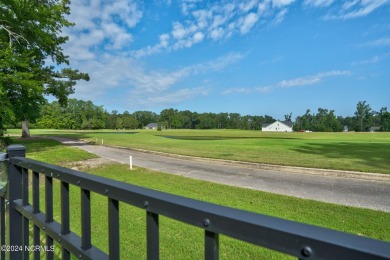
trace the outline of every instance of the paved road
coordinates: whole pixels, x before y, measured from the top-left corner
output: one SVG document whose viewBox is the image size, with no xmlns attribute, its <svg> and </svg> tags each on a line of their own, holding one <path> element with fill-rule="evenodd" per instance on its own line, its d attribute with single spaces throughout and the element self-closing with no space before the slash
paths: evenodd
<svg viewBox="0 0 390 260">
<path fill-rule="evenodd" d="M 63 143 L 74 146 L 92 153 L 96 154 L 101 157 L 110 159 L 122 163 L 129 163 L 129 156 L 132 156 L 133 164 L 137 166 L 165 172 L 218 183 L 241 187 L 297 197 L 357 207 L 373 209 L 390 212 L 390 176 L 385 176 L 377 174 L 369 175 L 358 173 L 349 175 L 342 172 L 340 174 L 336 171 L 330 171 L 318 172 L 309 170 L 310 173 L 301 173 L 305 169 L 287 168 L 282 171 L 279 169 L 273 170 L 272 167 L 268 169 L 262 169 L 254 167 L 254 165 L 245 165 L 187 157 L 171 156 L 132 150 L 109 147 L 97 145 L 90 145 L 80 142 L 80 141 L 61 139 Z M 376 176 L 378 180 L 370 180 Z M 359 177 L 366 177 L 367 179 Z"/>
</svg>

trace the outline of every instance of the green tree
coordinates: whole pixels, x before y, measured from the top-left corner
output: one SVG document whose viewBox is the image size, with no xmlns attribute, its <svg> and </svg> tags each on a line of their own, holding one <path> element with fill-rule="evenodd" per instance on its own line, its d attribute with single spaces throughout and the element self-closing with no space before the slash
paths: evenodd
<svg viewBox="0 0 390 260">
<path fill-rule="evenodd" d="M 253 116 L 252 118 L 251 125 L 251 129 L 256 130 L 261 130 L 262 128 L 262 123 L 264 120 L 265 119 L 261 116 Z"/>
<path fill-rule="evenodd" d="M 180 111 L 178 114 L 180 122 L 181 128 L 188 129 L 194 128 L 192 127 L 192 123 L 193 113 L 191 111 L 187 110 L 183 111 Z"/>
<path fill-rule="evenodd" d="M 369 131 L 369 129 L 371 126 L 371 121 L 373 116 L 373 112 L 369 104 L 366 103 L 366 101 L 359 101 L 357 105 L 355 114 L 355 118 L 357 122 L 356 128 L 355 130 L 360 132 L 363 131 Z"/>
<path fill-rule="evenodd" d="M 62 35 L 62 28 L 74 25 L 64 18 L 70 11 L 69 6 L 70 0 L 42 0 L 38 1 L 28 0 L 11 0 L 0 2 L 0 95 L 1 103 L 5 105 L 3 109 L 14 116 L 16 120 L 22 121 L 22 137 L 29 137 L 29 121 L 35 120 L 39 115 L 38 108 L 45 103 L 44 95 L 48 94 L 58 98 L 60 105 L 66 105 L 68 95 L 74 92 L 74 87 L 77 81 L 82 79 L 89 80 L 89 75 L 66 67 L 70 64 L 68 58 L 63 52 L 62 46 L 69 38 Z M 49 58 L 56 66 L 45 64 Z M 0 124 L 6 114 L 0 113 Z M 6 98 L 9 102 L 3 102 Z"/>
<path fill-rule="evenodd" d="M 291 112 L 288 114 L 284 115 L 285 121 L 291 121 L 292 116 L 292 112 Z"/>
<path fill-rule="evenodd" d="M 239 129 L 241 124 L 241 115 L 238 113 L 229 113 L 229 121 L 228 125 L 229 124 L 228 128 L 233 129 Z"/>
<path fill-rule="evenodd" d="M 160 116 L 160 120 L 166 122 L 167 126 L 168 129 L 172 129 L 173 124 L 175 119 L 175 116 L 178 112 L 178 110 L 171 108 L 169 109 L 165 109 L 161 111 Z"/>
<path fill-rule="evenodd" d="M 46 103 L 41 109 L 40 116 L 37 120 L 36 125 L 41 128 L 70 129 L 101 129 L 106 126 L 107 118 L 107 114 L 104 110 L 102 106 L 98 106 L 94 105 L 91 101 L 85 101 L 73 99 L 69 99 L 66 107 L 61 106 L 58 101 L 54 101 L 51 103 Z"/>
<path fill-rule="evenodd" d="M 380 119 L 380 123 L 381 127 L 380 130 L 386 132 L 390 131 L 390 112 L 387 111 L 387 107 L 382 107 L 379 113 Z"/>
<path fill-rule="evenodd" d="M 307 109 L 305 114 L 296 118 L 295 123 L 293 127 L 294 131 L 307 130 L 313 130 L 313 116 L 311 113 L 310 109 Z"/>
<path fill-rule="evenodd" d="M 203 113 L 199 115 L 199 121 L 198 128 L 201 129 L 212 129 L 213 127 L 213 123 L 214 123 L 212 118 L 209 113 Z"/>
<path fill-rule="evenodd" d="M 127 129 L 135 129 L 137 128 L 139 123 L 136 117 L 132 115 L 127 111 L 125 111 L 122 116 L 123 122 L 123 127 Z"/>
<path fill-rule="evenodd" d="M 144 128 L 147 124 L 151 123 L 155 123 L 159 121 L 159 117 L 156 113 L 148 111 L 137 111 L 133 113 L 133 116 L 135 116 L 139 123 L 137 127 L 141 129 Z"/>
</svg>

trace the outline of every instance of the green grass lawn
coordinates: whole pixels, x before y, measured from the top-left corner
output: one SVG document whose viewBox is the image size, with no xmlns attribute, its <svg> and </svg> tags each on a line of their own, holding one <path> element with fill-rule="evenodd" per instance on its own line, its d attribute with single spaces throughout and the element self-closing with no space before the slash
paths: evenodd
<svg viewBox="0 0 390 260">
<path fill-rule="evenodd" d="M 203 157 L 282 165 L 358 171 L 390 174 L 389 160 L 390 156 L 390 133 L 265 133 L 258 131 L 236 130 L 175 130 L 153 131 L 149 130 L 131 131 L 114 131 L 110 130 L 88 131 L 76 131 L 32 130 L 32 135 L 58 135 L 82 139 L 100 144 L 109 145 L 165 152 L 170 153 Z M 15 130 L 10 130 L 9 133 L 15 133 Z"/>
<path fill-rule="evenodd" d="M 92 174 L 183 196 L 249 211 L 338 230 L 383 240 L 390 241 L 390 226 L 384 223 L 390 223 L 390 213 L 349 207 L 273 194 L 201 181 L 140 168 L 136 168 L 130 172 L 127 165 L 112 164 L 102 167 L 86 170 Z M 198 259 L 203 257 L 204 230 L 160 216 L 160 247 L 161 259 Z M 133 259 L 142 259 L 146 257 L 145 211 L 120 202 L 121 252 L 122 258 Z M 223 236 L 220 239 L 220 249 L 221 259 L 285 259 L 289 257 L 273 251 Z M 92 243 L 107 253 L 108 245 L 107 198 L 97 194 L 91 193 L 92 207 Z M 34 141 L 25 141 L 24 145 L 34 151 L 33 147 L 40 147 L 40 152 L 35 150 L 35 159 L 47 161 L 46 151 L 50 151 L 54 154 L 63 152 L 69 148 L 43 139 L 41 146 Z M 71 186 L 71 229 L 80 235 L 80 191 L 78 187 Z M 55 220 L 60 221 L 60 202 L 59 183 L 54 181 Z M 44 187 L 41 187 L 41 210 L 44 211 Z M 59 256 L 59 249 L 55 252 Z M 59 150 L 53 150 L 55 146 Z M 84 157 L 90 157 L 87 153 Z"/>
<path fill-rule="evenodd" d="M 99 157 L 94 154 L 89 153 L 79 149 L 68 146 L 65 146 L 54 140 L 37 138 L 31 139 L 24 139 L 14 138 L 13 143 L 17 144 L 21 144 L 25 146 L 27 151 L 26 157 L 31 159 L 40 160 L 49 163 L 59 165 L 64 165 L 69 162 L 80 161 Z"/>
</svg>

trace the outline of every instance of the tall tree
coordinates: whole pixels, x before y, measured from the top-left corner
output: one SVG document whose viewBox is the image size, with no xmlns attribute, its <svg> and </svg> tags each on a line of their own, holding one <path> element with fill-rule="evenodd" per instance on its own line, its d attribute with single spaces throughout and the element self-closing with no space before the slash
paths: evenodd
<svg viewBox="0 0 390 260">
<path fill-rule="evenodd" d="M 292 112 L 291 112 L 288 114 L 284 115 L 285 121 L 291 121 L 292 116 Z"/>
<path fill-rule="evenodd" d="M 390 112 L 387 111 L 387 107 L 382 107 L 379 113 L 380 119 L 380 123 L 381 127 L 380 130 L 382 131 L 386 131 L 386 132 L 390 131 Z"/>
<path fill-rule="evenodd" d="M 123 116 L 122 114 L 123 123 L 123 127 L 127 129 L 136 129 L 139 123 L 137 119 L 134 115 L 131 115 L 128 111 L 124 111 Z"/>
<path fill-rule="evenodd" d="M 366 103 L 366 101 L 359 101 L 357 105 L 355 114 L 355 118 L 357 122 L 357 126 L 356 131 L 368 131 L 371 126 L 371 121 L 373 114 L 373 112 L 369 104 Z"/>
<path fill-rule="evenodd" d="M 30 0 L 8 0 L 10 1 L 0 1 L 0 99 L 6 99 L 10 101 L 5 109 L 10 112 L 18 121 L 22 121 L 22 137 L 29 137 L 29 120 L 33 120 L 39 116 L 38 107 L 44 103 L 44 95 L 50 94 L 58 98 L 60 105 L 66 105 L 68 95 L 74 92 L 74 87 L 77 81 L 82 79 L 89 80 L 89 75 L 63 66 L 69 65 L 68 57 L 63 52 L 62 45 L 68 40 L 68 36 L 62 36 L 62 28 L 74 25 L 64 18 L 70 13 L 69 0 L 42 0 L 38 1 Z M 56 66 L 45 64 L 49 58 Z"/>
<path fill-rule="evenodd" d="M 139 123 L 137 127 L 141 129 L 144 128 L 147 124 L 152 123 L 157 123 L 158 119 L 159 121 L 159 117 L 156 113 L 148 111 L 137 111 L 133 113 L 133 116 L 135 116 Z"/>
<path fill-rule="evenodd" d="M 160 116 L 160 120 L 165 122 L 167 123 L 167 127 L 168 129 L 172 129 L 172 125 L 174 121 L 175 117 L 175 116 L 178 112 L 178 110 L 171 108 L 169 109 L 165 109 L 161 111 Z"/>
</svg>

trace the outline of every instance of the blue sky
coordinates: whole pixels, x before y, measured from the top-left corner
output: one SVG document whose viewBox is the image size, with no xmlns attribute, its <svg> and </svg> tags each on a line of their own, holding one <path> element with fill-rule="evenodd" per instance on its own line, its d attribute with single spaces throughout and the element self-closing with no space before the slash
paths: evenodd
<svg viewBox="0 0 390 260">
<path fill-rule="evenodd" d="M 90 100 L 108 110 L 129 111 L 146 110 L 158 113 L 165 108 L 203 112 L 236 112 L 242 115 L 269 115 L 277 119 L 284 119 L 284 115 L 291 113 L 293 118 L 305 113 L 307 108 L 315 113 L 319 107 L 334 110 L 336 115 L 352 116 L 359 101 L 366 101 L 377 112 L 382 107 L 390 107 L 390 0 L 350 0 L 346 1 L 326 0 L 259 0 L 239 1 L 159 0 L 138 1 L 126 0 L 107 1 L 99 0 L 72 0 L 70 20 L 77 25 L 64 31 L 69 37 L 69 41 L 63 48 L 70 57 L 71 66 L 91 75 L 91 81 L 78 83 L 75 94 L 70 97 L 85 100 Z"/>
</svg>

